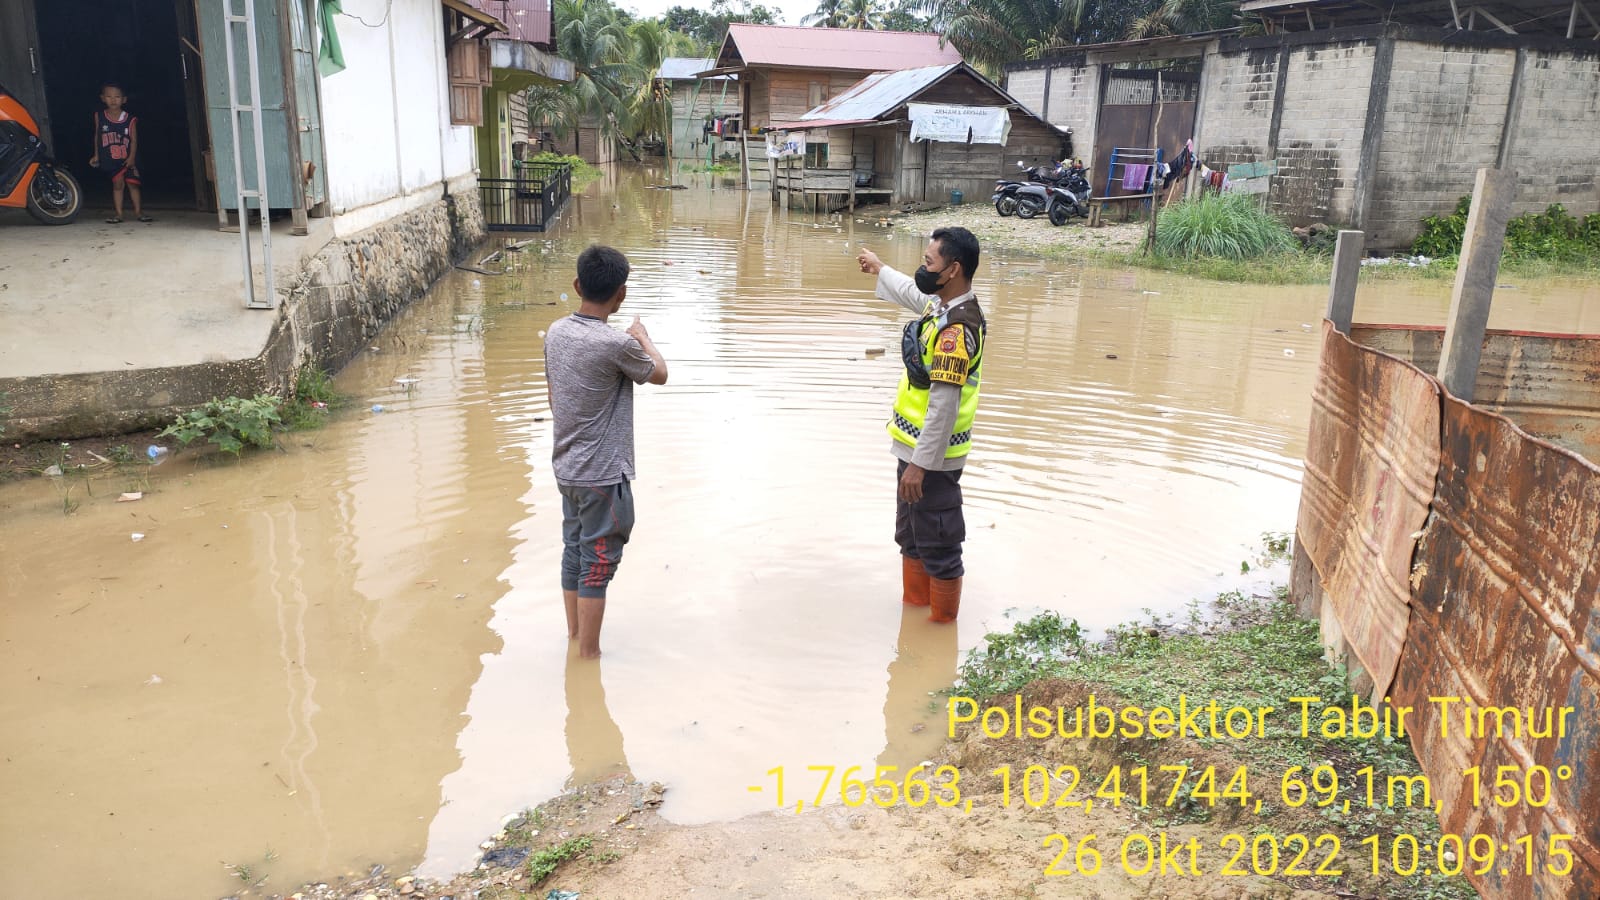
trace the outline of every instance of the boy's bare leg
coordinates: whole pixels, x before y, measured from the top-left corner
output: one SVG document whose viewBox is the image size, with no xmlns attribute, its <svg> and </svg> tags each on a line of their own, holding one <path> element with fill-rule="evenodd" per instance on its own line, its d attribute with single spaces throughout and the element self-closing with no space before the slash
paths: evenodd
<svg viewBox="0 0 1600 900">
<path fill-rule="evenodd" d="M 563 596 L 569 640 L 576 640 L 579 636 L 578 599 L 577 590 L 563 590 Z"/>
<path fill-rule="evenodd" d="M 139 186 L 129 184 L 128 189 L 131 196 L 135 217 L 143 217 L 141 191 Z"/>
<path fill-rule="evenodd" d="M 124 205 L 124 191 L 125 185 L 122 179 L 113 179 L 113 196 L 114 216 L 117 218 L 122 218 Z"/>
<path fill-rule="evenodd" d="M 579 656 L 585 658 L 598 658 L 601 654 L 599 643 L 599 637 L 605 609 L 605 598 L 584 597 L 578 599 L 578 626 Z"/>
</svg>

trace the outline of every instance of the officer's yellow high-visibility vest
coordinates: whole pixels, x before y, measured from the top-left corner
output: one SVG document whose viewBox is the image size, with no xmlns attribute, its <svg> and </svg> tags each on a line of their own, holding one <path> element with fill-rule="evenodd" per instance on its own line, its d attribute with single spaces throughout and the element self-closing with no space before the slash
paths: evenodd
<svg viewBox="0 0 1600 900">
<path fill-rule="evenodd" d="M 973 424 L 978 404 L 981 366 L 986 325 L 974 300 L 953 307 L 944 317 L 935 317 L 931 300 L 927 314 L 906 326 L 902 351 L 904 365 L 891 418 L 886 428 L 896 441 L 915 448 L 927 419 L 931 383 L 938 382 L 960 385 L 961 395 L 957 418 L 945 455 L 946 459 L 964 457 L 970 450 Z"/>
</svg>

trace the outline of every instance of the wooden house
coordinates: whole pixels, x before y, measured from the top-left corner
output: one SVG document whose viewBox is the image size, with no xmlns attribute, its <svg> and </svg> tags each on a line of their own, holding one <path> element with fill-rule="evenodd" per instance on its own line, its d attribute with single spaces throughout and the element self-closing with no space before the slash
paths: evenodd
<svg viewBox="0 0 1600 900">
<path fill-rule="evenodd" d="M 966 200 L 986 201 L 998 176 L 1015 173 L 1017 160 L 1029 166 L 1050 164 L 1070 154 L 1070 133 L 1049 125 L 965 62 L 870 74 L 834 98 L 788 121 L 774 121 L 772 128 L 789 134 L 804 132 L 808 148 L 816 132 L 826 132 L 829 154 L 820 161 L 809 153 L 802 166 L 798 158 L 774 164 L 773 196 L 782 190 L 813 196 L 832 194 L 848 195 L 851 205 L 864 194 L 896 203 L 947 200 L 958 190 Z"/>
<path fill-rule="evenodd" d="M 742 94 L 736 76 L 726 75 L 701 78 L 697 73 L 713 67 L 715 60 L 710 58 L 669 57 L 664 59 L 655 76 L 658 89 L 668 93 L 672 104 L 672 133 L 668 151 L 676 159 L 714 162 L 725 154 L 741 153 L 740 131 Z"/>
<path fill-rule="evenodd" d="M 753 139 L 771 129 L 774 123 L 791 121 L 851 88 L 869 74 L 961 62 L 962 57 L 952 44 L 943 44 L 937 34 L 743 24 L 735 23 L 730 26 L 712 68 L 699 74 L 703 76 L 738 75 L 750 172 L 758 176 L 766 169 L 757 162 L 764 157 L 765 138 Z M 816 167 L 828 167 L 832 158 L 850 159 L 852 149 L 843 143 L 835 147 L 826 128 L 808 132 L 807 162 Z"/>
</svg>

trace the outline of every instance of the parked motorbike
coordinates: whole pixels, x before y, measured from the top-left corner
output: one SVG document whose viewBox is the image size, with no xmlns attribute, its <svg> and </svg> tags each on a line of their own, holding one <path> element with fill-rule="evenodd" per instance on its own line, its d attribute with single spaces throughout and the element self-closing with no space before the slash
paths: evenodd
<svg viewBox="0 0 1600 900">
<path fill-rule="evenodd" d="M 1019 204 L 1017 194 L 1022 188 L 1035 184 L 1054 184 L 1060 176 L 1059 170 L 1040 166 L 1026 167 L 1023 161 L 1019 160 L 1016 165 L 1023 171 L 1023 180 L 997 180 L 991 202 L 995 205 L 997 213 L 1003 217 L 1009 216 L 1017 213 Z"/>
<path fill-rule="evenodd" d="M 16 97 L 0 85 L 0 207 L 23 208 L 38 222 L 48 225 L 65 225 L 75 221 L 82 206 L 82 191 L 75 177 L 55 163 L 42 139 L 38 125 Z"/>
<path fill-rule="evenodd" d="M 1050 191 L 1050 196 L 1047 206 L 1047 213 L 1050 223 L 1054 226 L 1064 225 L 1072 216 L 1085 217 L 1089 215 L 1088 203 L 1092 190 L 1087 177 L 1087 169 L 1070 169 L 1061 183 Z"/>
</svg>

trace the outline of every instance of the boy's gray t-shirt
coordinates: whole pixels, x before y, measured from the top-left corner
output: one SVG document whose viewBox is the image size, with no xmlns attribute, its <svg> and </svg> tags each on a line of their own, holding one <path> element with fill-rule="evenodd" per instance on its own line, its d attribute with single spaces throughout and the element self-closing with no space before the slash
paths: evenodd
<svg viewBox="0 0 1600 900">
<path fill-rule="evenodd" d="M 552 410 L 554 440 L 553 467 L 558 483 L 580 486 L 599 486 L 634 480 L 633 384 L 647 381 L 656 366 L 637 340 L 597 318 L 575 314 L 557 321 L 548 329 L 545 341 L 546 376 Z"/>
</svg>

